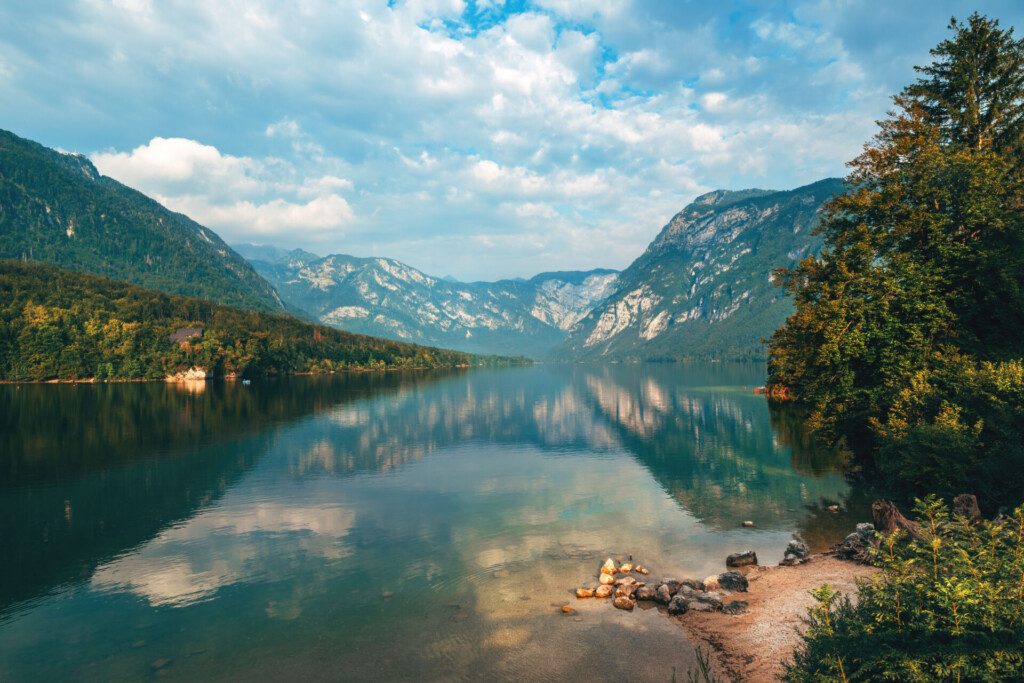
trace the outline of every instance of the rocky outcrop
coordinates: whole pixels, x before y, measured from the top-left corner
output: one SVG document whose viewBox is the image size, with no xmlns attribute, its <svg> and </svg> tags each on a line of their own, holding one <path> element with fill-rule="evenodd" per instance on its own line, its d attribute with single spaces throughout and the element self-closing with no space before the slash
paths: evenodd
<svg viewBox="0 0 1024 683">
<path fill-rule="evenodd" d="M 204 368 L 192 367 L 187 370 L 178 372 L 165 377 L 165 382 L 186 382 L 203 381 L 213 377 Z"/>
</svg>

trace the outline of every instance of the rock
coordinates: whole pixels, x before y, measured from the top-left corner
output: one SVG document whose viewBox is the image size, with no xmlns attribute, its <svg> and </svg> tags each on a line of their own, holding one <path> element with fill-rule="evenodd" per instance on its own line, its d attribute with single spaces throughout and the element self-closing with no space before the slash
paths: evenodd
<svg viewBox="0 0 1024 683">
<path fill-rule="evenodd" d="M 630 585 L 638 583 L 634 577 L 625 576 L 615 580 L 614 584 L 617 586 L 624 585 Z"/>
<path fill-rule="evenodd" d="M 655 590 L 654 600 L 660 604 L 667 605 L 669 604 L 673 597 L 667 585 L 661 583 Z"/>
<path fill-rule="evenodd" d="M 576 611 L 570 606 L 568 605 L 562 605 L 561 608 L 561 612 L 564 614 L 572 614 Z"/>
<path fill-rule="evenodd" d="M 703 602 L 697 601 L 689 601 L 689 610 L 696 612 L 707 612 L 716 611 L 716 608 L 711 604 Z"/>
<path fill-rule="evenodd" d="M 784 555 L 784 559 L 780 562 L 780 566 L 794 566 L 808 562 L 808 558 L 800 558 L 794 555 L 788 553 Z"/>
<path fill-rule="evenodd" d="M 716 590 L 720 587 L 718 576 L 714 575 L 706 578 L 703 582 L 704 589 L 709 591 Z"/>
<path fill-rule="evenodd" d="M 618 571 L 616 567 L 615 562 L 609 557 L 604 563 L 601 568 L 600 572 L 604 575 L 614 575 Z"/>
<path fill-rule="evenodd" d="M 704 583 L 700 581 L 695 579 L 687 578 L 682 581 L 681 584 L 689 587 L 695 590 L 704 591 L 705 587 Z"/>
<path fill-rule="evenodd" d="M 873 537 L 875 529 L 874 525 L 870 523 L 858 523 L 855 527 L 855 533 L 865 542 L 869 542 Z"/>
<path fill-rule="evenodd" d="M 729 571 L 718 575 L 718 585 L 725 590 L 745 592 L 748 590 L 749 583 L 747 578 L 739 572 L 733 571 Z"/>
<path fill-rule="evenodd" d="M 742 526 L 745 527 L 752 527 L 754 526 L 754 522 L 750 520 L 747 520 L 742 522 Z"/>
<path fill-rule="evenodd" d="M 669 591 L 673 596 L 679 589 L 681 582 L 671 578 L 663 579 L 660 585 L 666 585 Z"/>
<path fill-rule="evenodd" d="M 969 494 L 960 494 L 953 498 L 952 512 L 954 516 L 960 516 L 972 521 L 980 519 L 981 514 L 978 502 L 976 496 Z"/>
<path fill-rule="evenodd" d="M 691 602 L 691 608 L 694 603 L 700 603 L 708 605 L 716 610 L 721 608 L 723 603 L 722 599 L 724 596 L 720 593 L 712 591 L 704 592 L 696 591 L 685 598 Z"/>
<path fill-rule="evenodd" d="M 594 597 L 599 598 L 607 598 L 611 596 L 614 589 L 609 585 L 600 585 L 594 592 Z"/>
<path fill-rule="evenodd" d="M 834 513 L 838 513 L 840 509 L 839 505 L 832 504 L 834 505 L 830 505 L 826 508 L 828 512 Z"/>
<path fill-rule="evenodd" d="M 509 571 L 505 569 L 500 569 L 495 571 L 492 575 L 496 578 L 507 578 L 511 575 Z"/>
<path fill-rule="evenodd" d="M 615 593 L 616 597 L 632 597 L 635 592 L 639 587 L 635 584 L 625 584 L 617 587 Z"/>
<path fill-rule="evenodd" d="M 807 545 L 801 541 L 793 538 L 788 544 L 785 553 L 785 554 L 790 555 L 790 554 L 795 556 L 799 559 L 804 559 L 810 555 L 810 551 Z"/>
<path fill-rule="evenodd" d="M 589 598 L 594 596 L 594 589 L 587 587 L 581 587 L 576 589 L 575 594 L 577 598 Z"/>
<path fill-rule="evenodd" d="M 736 600 L 723 605 L 721 611 L 726 614 L 735 615 L 746 613 L 748 609 L 748 601 Z"/>
<path fill-rule="evenodd" d="M 758 565 L 758 560 L 755 552 L 751 550 L 730 554 L 726 559 L 726 567 L 740 567 L 754 565 Z"/>
<path fill-rule="evenodd" d="M 150 668 L 154 671 L 159 670 L 164 668 L 170 664 L 172 660 L 169 658 L 161 658 L 154 661 L 150 664 Z"/>
<path fill-rule="evenodd" d="M 626 562 L 621 565 L 618 569 L 619 573 L 627 574 L 633 571 L 633 563 Z"/>
<path fill-rule="evenodd" d="M 609 586 L 615 583 L 614 576 L 610 574 L 602 573 L 599 578 L 600 583 L 603 585 L 607 585 Z"/>
<path fill-rule="evenodd" d="M 671 615 L 680 615 L 686 613 L 690 607 L 689 600 L 683 596 L 674 596 L 668 604 L 668 613 Z"/>
<path fill-rule="evenodd" d="M 855 532 L 849 534 L 844 538 L 844 542 L 849 543 L 858 543 L 863 541 L 863 537 L 859 534 Z"/>
<path fill-rule="evenodd" d="M 624 610 L 633 610 L 635 606 L 635 602 L 632 598 L 624 596 L 619 596 L 621 597 L 616 597 L 613 603 L 616 608 Z"/>
<path fill-rule="evenodd" d="M 656 592 L 654 588 L 650 586 L 640 586 L 634 594 L 635 600 L 646 601 L 654 600 Z"/>
<path fill-rule="evenodd" d="M 394 593 L 390 591 L 386 590 L 384 590 L 381 595 L 382 599 L 387 600 L 388 600 L 393 597 Z"/>
<path fill-rule="evenodd" d="M 638 565 L 635 569 L 636 572 L 642 575 L 647 575 L 649 574 L 649 570 L 645 567 Z"/>
</svg>

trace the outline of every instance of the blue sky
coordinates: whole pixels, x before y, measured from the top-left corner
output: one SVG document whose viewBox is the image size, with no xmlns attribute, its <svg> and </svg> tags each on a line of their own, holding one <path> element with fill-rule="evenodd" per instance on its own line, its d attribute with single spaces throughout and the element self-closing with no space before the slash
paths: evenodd
<svg viewBox="0 0 1024 683">
<path fill-rule="evenodd" d="M 945 36 L 948 19 L 979 9 L 1009 25 L 1023 25 L 1024 3 L 850 0 L 675 2 L 640 0 L 403 0 L 379 1 L 36 0 L 0 3 L 0 126 L 50 146 L 88 154 L 102 171 L 213 228 L 226 239 L 403 260 L 432 274 L 477 279 L 530 275 L 545 270 L 625 266 L 642 251 L 664 223 L 696 195 L 714 188 L 768 187 L 786 189 L 843 172 L 889 106 L 889 96 L 915 77 L 911 68 L 928 60 L 928 49 Z"/>
</svg>

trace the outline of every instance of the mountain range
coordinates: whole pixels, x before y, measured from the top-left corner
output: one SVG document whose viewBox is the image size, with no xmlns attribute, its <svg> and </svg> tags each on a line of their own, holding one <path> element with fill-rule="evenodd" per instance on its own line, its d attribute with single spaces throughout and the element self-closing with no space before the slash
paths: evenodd
<svg viewBox="0 0 1024 683">
<path fill-rule="evenodd" d="M 791 302 L 772 282 L 772 272 L 819 250 L 822 242 L 814 233 L 822 203 L 844 188 L 840 179 L 827 179 L 789 191 L 760 190 L 715 191 L 699 197 L 672 218 L 641 256 L 621 272 L 609 269 L 541 273 L 530 278 L 468 283 L 432 276 L 393 259 L 336 255 L 320 256 L 303 250 L 245 244 L 230 248 L 213 231 L 100 173 L 84 156 L 50 149 L 0 130 L 0 259 L 35 260 L 128 282 L 165 293 L 191 296 L 246 309 L 296 314 L 347 331 L 475 353 L 519 355 L 566 360 L 674 360 L 688 358 L 750 358 L 763 356 L 762 342 L 791 312 Z"/>
<path fill-rule="evenodd" d="M 319 321 L 349 331 L 477 353 L 523 355 L 542 357 L 566 340 L 571 329 L 615 288 L 617 272 L 605 269 L 543 273 L 526 280 L 513 279 L 490 282 L 463 283 L 429 275 L 396 260 L 385 258 L 360 258 L 339 254 L 320 257 L 301 250 L 288 251 L 243 243 L 234 247 L 273 285 L 287 304 L 308 312 Z"/>
</svg>

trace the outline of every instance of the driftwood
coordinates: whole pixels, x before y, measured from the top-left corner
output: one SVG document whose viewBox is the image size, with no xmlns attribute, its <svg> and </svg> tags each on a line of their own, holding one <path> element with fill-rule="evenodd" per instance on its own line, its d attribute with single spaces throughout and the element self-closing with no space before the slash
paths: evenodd
<svg viewBox="0 0 1024 683">
<path fill-rule="evenodd" d="M 872 515 L 875 529 L 885 535 L 890 534 L 897 530 L 904 531 L 916 539 L 920 539 L 921 535 L 917 524 L 900 513 L 897 507 L 893 502 L 885 500 L 879 500 L 872 503 Z"/>
<path fill-rule="evenodd" d="M 960 516 L 972 521 L 978 521 L 982 517 L 976 496 L 969 494 L 960 494 L 953 499 L 953 515 Z"/>
</svg>

